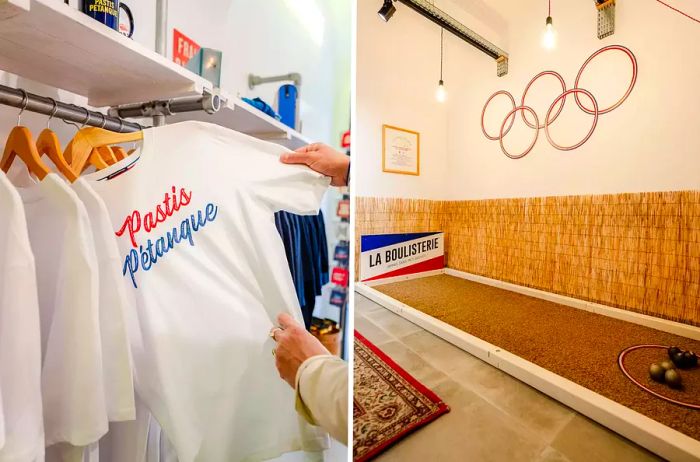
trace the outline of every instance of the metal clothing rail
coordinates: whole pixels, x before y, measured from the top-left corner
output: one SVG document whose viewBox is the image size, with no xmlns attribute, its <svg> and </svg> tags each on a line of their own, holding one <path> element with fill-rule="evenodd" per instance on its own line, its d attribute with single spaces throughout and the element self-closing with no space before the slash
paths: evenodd
<svg viewBox="0 0 700 462">
<path fill-rule="evenodd" d="M 114 132 L 125 133 L 139 131 L 146 127 L 133 122 L 129 122 L 117 117 L 108 116 L 96 111 L 91 111 L 80 106 L 65 103 L 46 97 L 41 96 L 10 87 L 0 85 L 0 104 L 6 105 L 49 116 L 53 114 L 53 118 L 88 126 L 100 127 Z"/>
</svg>

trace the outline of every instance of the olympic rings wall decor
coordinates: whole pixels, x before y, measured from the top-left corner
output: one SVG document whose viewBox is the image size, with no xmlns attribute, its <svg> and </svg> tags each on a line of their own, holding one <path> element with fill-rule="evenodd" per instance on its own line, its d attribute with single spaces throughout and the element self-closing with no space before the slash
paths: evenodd
<svg viewBox="0 0 700 462">
<path fill-rule="evenodd" d="M 578 88 L 579 82 L 582 74 L 585 68 L 593 59 L 604 51 L 613 50 L 618 50 L 627 54 L 631 62 L 633 71 L 631 82 L 626 92 L 621 99 L 611 106 L 605 109 L 601 109 L 598 113 L 603 114 L 610 112 L 618 107 L 627 99 L 635 85 L 637 77 L 637 62 L 635 57 L 629 49 L 623 46 L 617 45 L 610 45 L 599 50 L 592 54 L 583 64 L 578 73 L 575 81 L 574 88 Z M 580 109 L 589 114 L 593 113 L 592 111 L 582 105 L 577 95 L 575 95 L 575 99 Z"/>
<path fill-rule="evenodd" d="M 501 94 L 504 95 L 510 99 L 512 105 L 512 109 L 515 110 L 516 107 L 515 100 L 510 92 L 504 90 L 500 90 L 491 95 L 486 102 L 482 111 L 481 120 L 482 130 L 485 136 L 490 140 L 494 141 L 499 140 L 499 136 L 492 136 L 487 133 L 484 124 L 484 117 L 486 108 L 490 101 L 495 97 Z M 509 126 L 502 135 L 506 135 L 511 128 L 515 120 L 515 116 L 513 115 L 510 122 Z"/>
<path fill-rule="evenodd" d="M 536 80 L 543 76 L 547 75 L 551 75 L 555 77 L 559 80 L 562 87 L 562 92 L 566 92 L 566 84 L 562 76 L 558 73 L 554 71 L 543 71 L 538 74 L 534 77 L 531 80 L 527 85 L 523 93 L 521 100 L 521 106 L 525 106 L 525 98 L 527 93 L 529 89 Z M 549 123 L 554 122 L 559 115 L 563 109 L 566 99 L 567 98 L 563 98 L 559 108 Z M 529 128 L 536 128 L 525 118 L 525 114 L 524 110 L 521 114 L 524 122 L 528 125 Z M 542 125 L 538 127 L 542 129 L 546 127 Z"/>
<path fill-rule="evenodd" d="M 592 135 L 597 124 L 599 113 L 597 102 L 592 94 L 587 90 L 579 88 L 573 88 L 566 91 L 556 98 L 550 107 L 547 113 L 544 124 L 545 134 L 548 140 L 552 146 L 559 150 L 569 151 L 577 148 L 584 144 Z M 579 92 L 583 93 L 589 97 L 593 104 L 593 111 L 590 112 L 595 116 L 590 130 L 583 140 L 576 144 L 568 147 L 561 146 L 553 141 L 549 132 L 549 127 L 551 123 L 550 116 L 555 106 L 560 99 L 564 100 L 568 94 L 573 93 L 577 96 Z"/>
<path fill-rule="evenodd" d="M 534 146 L 538 138 L 539 134 L 539 120 L 535 111 L 530 107 L 521 105 L 512 109 L 508 114 L 501 125 L 501 129 L 499 133 L 499 142 L 502 150 L 505 155 L 512 159 L 518 159 L 528 154 Z M 521 154 L 517 155 L 512 155 L 507 152 L 503 144 L 504 128 L 507 120 L 510 116 L 515 114 L 518 110 L 522 110 L 523 112 L 528 111 L 532 114 L 535 119 L 535 123 L 532 128 L 535 128 L 535 135 L 533 140 L 527 150 Z M 512 120 L 511 125 L 512 127 Z"/>
<path fill-rule="evenodd" d="M 502 152 L 511 159 L 519 159 L 525 157 L 533 148 L 538 138 L 540 129 L 544 129 L 547 140 L 556 149 L 566 151 L 577 149 L 590 139 L 597 126 L 599 115 L 606 114 L 619 107 L 630 95 L 636 83 L 638 72 L 637 60 L 632 51 L 621 45 L 609 45 L 594 52 L 583 64 L 579 70 L 573 88 L 567 89 L 563 76 L 554 71 L 543 71 L 532 78 L 525 88 L 520 101 L 520 105 L 516 106 L 515 100 L 511 93 L 505 90 L 500 90 L 492 94 L 485 103 L 481 115 L 481 128 L 486 138 L 493 141 L 499 141 Z M 599 108 L 598 104 L 593 94 L 579 85 L 584 70 L 593 59 L 604 52 L 614 50 L 621 51 L 627 55 L 631 62 L 632 68 L 632 78 L 624 95 L 615 103 L 604 109 Z M 591 128 L 587 134 L 580 142 L 570 146 L 562 146 L 554 142 L 549 132 L 550 126 L 557 118 L 563 109 L 568 95 L 573 93 L 577 107 L 588 114 L 593 115 L 593 120 Z M 562 92 L 551 104 L 542 125 L 535 111 L 524 103 L 528 91 L 535 81 L 546 75 L 554 76 L 561 84 Z M 503 140 L 513 126 L 517 111 L 521 111 L 521 117 L 528 127 L 536 130 L 534 140 L 524 152 L 515 155 L 508 153 L 504 145 Z M 486 109 L 491 101 L 498 95 L 503 95 L 510 99 L 512 108 L 504 118 L 498 136 L 489 135 L 484 124 L 484 120 Z M 591 102 L 592 108 L 586 106 L 581 102 L 579 94 L 583 93 Z M 527 118 L 525 112 L 532 114 L 535 119 L 534 125 Z M 558 109 L 554 110 L 558 103 Z"/>
</svg>

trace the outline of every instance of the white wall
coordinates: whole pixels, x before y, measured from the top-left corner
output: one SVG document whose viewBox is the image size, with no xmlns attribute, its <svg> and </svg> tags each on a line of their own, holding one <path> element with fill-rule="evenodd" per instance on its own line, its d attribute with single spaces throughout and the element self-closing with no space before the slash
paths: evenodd
<svg viewBox="0 0 700 462">
<path fill-rule="evenodd" d="M 700 143 L 695 135 L 700 95 L 693 90 L 700 77 L 700 26 L 652 0 L 618 0 L 616 34 L 601 41 L 596 38 L 596 13 L 592 2 L 552 1 L 552 14 L 558 34 L 558 47 L 550 53 L 541 48 L 540 39 L 547 13 L 547 2 L 503 0 L 488 3 L 478 0 L 435 1 L 437 5 L 510 53 L 509 75 L 498 79 L 494 61 L 448 33 L 445 37 L 445 80 L 449 96 L 448 103 L 441 108 L 432 98 L 437 78 L 439 28 L 401 5 L 388 25 L 375 18 L 379 2 L 360 0 L 357 91 L 359 152 L 358 195 L 369 196 L 465 199 L 690 189 L 700 189 Z M 542 129 L 532 153 L 520 160 L 507 159 L 502 153 L 497 141 L 488 141 L 481 132 L 480 117 L 485 101 L 496 89 L 510 90 L 518 103 L 529 80 L 543 69 L 559 71 L 571 89 L 580 66 L 592 52 L 608 44 L 623 44 L 635 52 L 639 65 L 639 77 L 630 98 L 615 111 L 601 116 L 592 138 L 579 149 L 565 153 L 549 146 Z M 381 173 L 380 124 L 393 117 L 422 133 L 424 153 L 433 148 L 440 154 L 423 156 L 421 178 L 405 178 Z M 590 63 L 580 84 L 595 94 L 601 108 L 607 106 L 625 92 L 631 73 L 628 59 L 619 52 L 610 52 Z M 588 131 L 593 117 L 581 113 L 570 96 L 561 115 L 551 127 L 552 137 L 561 143 L 574 144 Z M 542 120 L 550 103 L 561 91 L 558 81 L 546 76 L 532 87 L 525 103 L 534 107 Z M 505 146 L 515 152 L 528 145 L 534 131 L 526 128 L 519 115 L 513 129 L 505 139 Z M 491 132 L 497 131 L 509 105 L 496 99 L 487 112 L 486 127 Z M 700 3 L 687 1 L 669 0 L 673 4 L 700 18 Z M 372 50 L 363 50 L 363 43 L 372 45 Z"/>
<path fill-rule="evenodd" d="M 439 77 L 439 60 L 440 30 L 403 6 L 397 5 L 398 11 L 388 23 L 384 23 L 376 14 L 382 2 L 368 0 L 359 0 L 357 14 L 356 112 L 357 127 L 353 127 L 355 163 L 355 191 L 362 196 L 426 198 L 440 198 L 443 192 L 447 163 L 447 109 L 435 101 L 434 95 Z M 382 172 L 382 123 L 421 132 L 420 158 L 420 177 Z"/>
<path fill-rule="evenodd" d="M 453 55 L 450 72 L 465 76 L 464 84 L 453 90 L 449 111 L 449 183 L 447 199 L 484 198 L 692 189 L 700 188 L 700 143 L 696 135 L 699 95 L 692 90 L 700 79 L 700 63 L 695 59 L 700 53 L 700 26 L 652 0 L 623 1 L 618 1 L 616 34 L 601 41 L 595 36 L 596 16 L 592 2 L 552 2 L 554 23 L 558 34 L 558 46 L 553 52 L 545 52 L 539 44 L 546 14 L 546 2 L 533 9 L 533 2 L 503 1 L 496 4 L 509 24 L 510 71 L 505 78 L 496 78 L 494 64 L 476 65 L 474 53 L 464 49 L 459 60 Z M 521 160 L 510 160 L 502 154 L 497 141 L 488 141 L 480 131 L 481 110 L 487 98 L 498 89 L 510 90 L 519 105 L 524 88 L 532 77 L 543 70 L 556 70 L 564 77 L 568 88 L 572 87 L 579 68 L 592 52 L 608 44 L 621 44 L 633 50 L 639 64 L 639 77 L 629 99 L 613 112 L 600 116 L 597 127 L 590 140 L 580 148 L 569 152 L 557 151 L 547 141 L 542 130 L 533 151 Z M 617 100 L 626 90 L 631 74 L 630 62 L 621 52 L 609 52 L 592 62 L 586 70 L 580 85 L 593 93 L 602 109 Z M 552 137 L 560 143 L 573 144 L 585 136 L 593 119 L 578 109 L 573 98 L 568 98 L 562 115 L 552 124 Z M 553 77 L 546 77 L 534 84 L 526 100 L 543 119 L 550 104 L 561 91 L 559 83 Z M 512 133 L 505 138 L 506 147 L 516 152 L 527 146 L 534 133 L 518 118 Z M 504 115 L 504 105 L 496 104 L 487 111 L 486 127 L 495 132 Z M 675 0 L 674 4 L 700 16 L 700 4 Z M 584 104 L 591 104 L 582 96 Z"/>
<path fill-rule="evenodd" d="M 275 107 L 276 91 L 282 83 L 265 84 L 253 90 L 248 89 L 248 73 L 267 76 L 298 72 L 302 74 L 300 118 L 302 122 L 301 131 L 313 139 L 335 145 L 339 144 L 340 134 L 349 126 L 350 85 L 350 0 L 270 0 L 262 1 L 240 0 L 208 0 L 206 9 L 201 7 L 203 3 L 186 0 L 170 0 L 168 54 L 172 56 L 172 28 L 178 29 L 203 46 L 223 50 L 222 77 L 221 87 L 233 95 L 252 97 L 259 96 Z M 339 127 L 334 119 L 336 115 L 344 122 Z"/>
</svg>

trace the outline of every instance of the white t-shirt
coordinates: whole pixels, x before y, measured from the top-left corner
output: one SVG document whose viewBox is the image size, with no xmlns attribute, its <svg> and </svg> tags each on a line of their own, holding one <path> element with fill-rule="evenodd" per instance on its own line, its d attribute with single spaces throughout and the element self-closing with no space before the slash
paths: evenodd
<svg viewBox="0 0 700 462">
<path fill-rule="evenodd" d="M 93 237 L 85 208 L 76 195 L 56 173 L 50 173 L 39 183 L 34 183 L 31 178 L 10 176 L 18 187 L 24 205 L 30 241 L 36 264 L 41 326 L 42 360 L 42 391 L 45 441 L 46 447 L 61 442 L 76 446 L 84 446 L 98 440 L 107 430 L 107 412 L 105 400 L 98 307 L 98 272 Z"/>
<path fill-rule="evenodd" d="M 277 158 L 287 149 L 209 123 L 187 122 L 145 130 L 141 150 L 112 166 L 85 177 L 106 203 L 120 244 L 122 272 L 136 300 L 140 339 L 132 344 L 135 387 L 176 449 L 180 462 L 229 462 L 264 459 L 300 449 L 321 450 L 328 446 L 328 436 L 317 428 L 301 424 L 294 410 L 294 391 L 279 378 L 271 352 L 275 343 L 268 335 L 278 313 L 287 312 L 302 321 L 282 243 L 275 226 L 273 212 L 283 209 L 302 214 L 316 214 L 329 180 L 305 167 L 284 165 Z"/>
<path fill-rule="evenodd" d="M 0 384 L 5 427 L 3 434 L 5 438 L 4 445 L 0 445 L 0 462 L 20 462 L 43 460 L 44 444 L 41 392 L 41 348 L 39 310 L 34 257 L 30 247 L 24 210 L 20 197 L 4 173 L 0 172 L 0 248 Z"/>
<path fill-rule="evenodd" d="M 116 422 L 135 419 L 135 412 L 131 354 L 127 334 L 126 317 L 135 322 L 135 314 L 127 296 L 127 289 L 120 270 L 120 259 L 117 244 L 109 214 L 103 201 L 83 178 L 79 178 L 71 187 L 85 207 L 90 220 L 92 234 L 95 240 L 95 247 L 99 277 L 99 317 L 101 336 L 103 366 L 106 402 L 109 421 Z"/>
</svg>

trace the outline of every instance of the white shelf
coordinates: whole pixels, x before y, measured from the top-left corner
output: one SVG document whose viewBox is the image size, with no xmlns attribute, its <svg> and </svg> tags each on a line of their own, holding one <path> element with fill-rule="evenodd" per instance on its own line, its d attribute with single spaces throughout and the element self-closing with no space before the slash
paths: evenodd
<svg viewBox="0 0 700 462">
<path fill-rule="evenodd" d="M 87 97 L 90 105 L 98 107 L 191 95 L 202 94 L 203 90 L 211 88 L 211 83 L 115 31 L 59 0 L 0 0 L 0 69 L 39 82 Z"/>
<path fill-rule="evenodd" d="M 231 97 L 225 94 L 221 94 L 221 107 L 219 111 L 213 114 L 208 114 L 203 111 L 191 112 L 176 114 L 167 118 L 167 123 L 174 123 L 189 120 L 195 120 L 209 122 L 253 136 L 283 145 L 292 150 L 311 143 L 311 141 L 295 130 L 291 129 L 282 123 L 236 97 Z"/>
<path fill-rule="evenodd" d="M 0 0 L 0 69 L 48 85 L 87 97 L 90 105 L 99 107 L 186 96 L 201 95 L 203 91 L 213 89 L 210 82 L 113 30 L 59 0 Z M 294 149 L 310 143 L 307 138 L 237 98 L 222 94 L 222 108 L 212 116 L 203 111 L 184 113 L 168 117 L 169 123 L 187 120 L 207 121 Z"/>
</svg>

